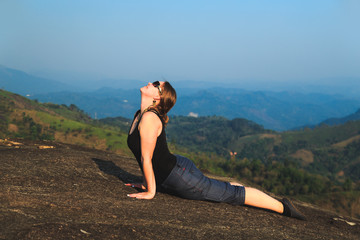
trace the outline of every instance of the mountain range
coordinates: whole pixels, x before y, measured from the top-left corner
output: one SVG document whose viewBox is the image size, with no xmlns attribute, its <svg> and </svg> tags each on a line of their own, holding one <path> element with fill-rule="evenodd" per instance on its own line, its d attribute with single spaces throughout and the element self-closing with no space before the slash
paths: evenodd
<svg viewBox="0 0 360 240">
<path fill-rule="evenodd" d="M 340 118 L 353 113 L 359 109 L 360 105 L 360 101 L 355 99 L 347 99 L 340 96 L 336 96 L 320 94 L 306 94 L 291 92 L 283 92 L 279 93 L 271 92 L 254 92 L 238 89 L 234 89 L 212 88 L 214 89 L 199 90 L 195 92 L 186 93 L 186 89 L 180 89 L 177 102 L 170 114 L 174 115 L 191 116 L 222 116 L 229 119 L 240 118 L 244 118 L 255 122 L 264 126 L 264 128 L 280 131 L 287 130 L 306 125 L 315 125 L 330 118 Z M 94 118 L 116 117 L 119 116 L 131 118 L 138 108 L 140 100 L 140 93 L 138 89 L 116 89 L 104 88 L 96 91 L 76 93 L 70 92 L 62 92 L 43 94 L 35 94 L 29 98 L 36 99 L 42 102 L 50 102 L 69 105 L 74 104 L 82 109 Z"/>
<path fill-rule="evenodd" d="M 343 124 L 347 122 L 352 121 L 360 120 L 360 108 L 358 111 L 354 113 L 349 115 L 342 118 L 331 118 L 324 121 L 320 123 L 320 125 L 324 125 L 323 124 L 331 126 Z"/>
<path fill-rule="evenodd" d="M 0 88 L 23 95 L 23 96 L 36 94 L 41 93 L 45 93 L 57 91 L 66 91 L 71 89 L 71 86 L 57 81 L 52 80 L 34 76 L 26 73 L 22 71 L 4 67 L 0 65 Z"/>
<path fill-rule="evenodd" d="M 169 114 L 175 115 L 190 116 L 222 116 L 229 119 L 244 118 L 255 122 L 267 129 L 282 131 L 297 128 L 301 126 L 315 126 L 322 122 L 328 125 L 327 119 L 342 118 L 355 112 L 360 109 L 360 99 L 358 98 L 317 93 L 306 93 L 286 91 L 279 92 L 269 91 L 250 91 L 237 88 L 213 87 L 217 84 L 208 84 L 207 89 L 202 82 L 185 82 L 174 82 L 178 95 L 178 102 Z M 139 88 L 143 82 L 127 80 L 119 81 L 109 80 L 103 84 L 121 87 L 121 89 L 106 87 L 90 91 L 83 90 L 93 83 L 83 84 L 83 89 L 59 82 L 33 76 L 24 72 L 0 66 L 0 87 L 5 89 L 42 102 L 49 102 L 69 105 L 74 104 L 96 119 L 121 116 L 130 119 L 139 106 L 140 96 Z"/>
</svg>

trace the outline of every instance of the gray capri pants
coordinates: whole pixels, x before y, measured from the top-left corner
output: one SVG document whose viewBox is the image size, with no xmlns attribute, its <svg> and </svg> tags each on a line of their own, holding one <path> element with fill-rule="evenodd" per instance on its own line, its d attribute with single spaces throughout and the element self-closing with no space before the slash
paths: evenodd
<svg viewBox="0 0 360 240">
<path fill-rule="evenodd" d="M 176 154 L 177 162 L 170 174 L 161 185 L 162 188 L 165 192 L 176 195 L 183 198 L 195 200 L 203 200 L 217 202 L 223 202 L 235 205 L 244 205 L 245 199 L 245 188 L 242 186 L 234 186 L 229 183 L 213 179 L 207 177 L 196 167 L 192 161 L 185 157 Z"/>
</svg>

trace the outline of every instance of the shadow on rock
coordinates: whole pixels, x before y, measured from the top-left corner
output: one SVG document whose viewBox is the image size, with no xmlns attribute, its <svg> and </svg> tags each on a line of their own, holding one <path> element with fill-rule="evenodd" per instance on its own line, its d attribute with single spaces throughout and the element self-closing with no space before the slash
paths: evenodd
<svg viewBox="0 0 360 240">
<path fill-rule="evenodd" d="M 130 173 L 126 171 L 119 167 L 111 161 L 108 161 L 96 158 L 92 158 L 92 159 L 98 166 L 101 171 L 109 175 L 112 175 L 118 178 L 123 182 L 126 183 L 137 182 L 141 182 L 142 180 L 142 178 L 141 177 Z"/>
</svg>

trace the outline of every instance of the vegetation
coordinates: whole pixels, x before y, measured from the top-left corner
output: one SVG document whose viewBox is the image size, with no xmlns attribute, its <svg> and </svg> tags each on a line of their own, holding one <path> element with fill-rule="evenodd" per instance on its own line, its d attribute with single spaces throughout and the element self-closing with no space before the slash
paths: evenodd
<svg viewBox="0 0 360 240">
<path fill-rule="evenodd" d="M 86 114 L 76 106 L 72 104 L 70 106 L 47 103 L 41 104 L 36 101 L 32 101 L 15 94 L 0 90 L 0 138 L 22 138 L 36 140 L 54 140 L 62 142 L 76 144 L 105 150 L 109 150 L 120 153 L 131 154 L 127 147 L 126 140 L 127 136 L 119 128 L 107 126 L 97 121 L 93 120 Z"/>
<path fill-rule="evenodd" d="M 100 120 L 99 122 L 102 124 L 104 124 L 109 127 L 111 126 L 115 126 L 121 130 L 122 132 L 127 133 L 129 130 L 131 122 L 132 121 L 128 119 L 123 117 L 117 117 L 115 118 L 105 118 Z"/>
<path fill-rule="evenodd" d="M 200 118 L 177 116 L 173 116 L 167 128 L 167 132 L 170 143 L 171 142 L 185 147 L 192 151 L 212 152 L 221 155 L 227 155 L 229 152 L 229 146 L 231 143 L 244 136 L 260 133 L 270 133 L 270 130 L 266 130 L 261 126 L 249 120 L 236 118 L 232 120 L 228 120 L 225 118 L 216 116 L 208 117 L 198 117 Z"/>
<path fill-rule="evenodd" d="M 329 200 L 339 203 L 347 212 L 360 208 L 355 204 L 360 194 L 360 121 L 351 121 L 344 124 L 332 127 L 323 125 L 314 129 L 306 129 L 281 133 L 268 130 L 253 122 L 245 119 L 236 119 L 230 120 L 218 116 L 194 118 L 190 117 L 172 116 L 167 127 L 167 132 L 171 151 L 189 157 L 204 171 L 223 176 L 237 178 L 241 182 L 258 187 L 276 194 L 293 196 L 304 200 L 329 204 Z M 94 120 L 75 105 L 66 106 L 49 103 L 42 104 L 5 91 L 0 90 L 0 138 L 22 138 L 38 140 L 52 140 L 86 146 L 130 155 L 126 142 L 127 134 L 131 120 L 123 118 L 109 118 L 101 120 Z"/>
</svg>

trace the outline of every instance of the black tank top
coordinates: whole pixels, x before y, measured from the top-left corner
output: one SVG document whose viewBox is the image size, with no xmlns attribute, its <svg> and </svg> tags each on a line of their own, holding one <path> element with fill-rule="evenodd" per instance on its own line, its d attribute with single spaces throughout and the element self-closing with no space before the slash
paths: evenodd
<svg viewBox="0 0 360 240">
<path fill-rule="evenodd" d="M 152 164 L 156 182 L 157 185 L 161 185 L 168 176 L 172 170 L 176 163 L 176 156 L 170 153 L 167 145 L 165 129 L 164 124 L 161 118 L 158 113 L 154 110 L 150 110 L 158 116 L 162 122 L 162 129 L 161 133 L 158 137 L 157 140 L 152 159 Z M 138 125 L 141 120 L 141 115 L 140 118 L 136 124 L 132 133 L 128 135 L 127 142 L 128 146 L 133 153 L 142 171 L 141 156 L 141 150 L 140 133 L 138 129 Z M 135 115 L 132 123 L 130 127 L 130 131 L 133 124 L 135 120 L 140 113 L 140 109 Z"/>
</svg>

